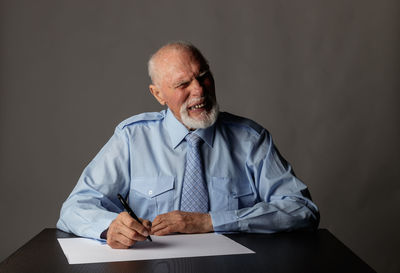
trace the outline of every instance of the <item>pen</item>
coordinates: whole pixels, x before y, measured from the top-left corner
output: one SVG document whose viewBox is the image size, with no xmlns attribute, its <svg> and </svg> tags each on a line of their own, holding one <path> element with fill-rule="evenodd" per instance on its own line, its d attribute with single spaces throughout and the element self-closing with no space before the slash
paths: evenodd
<svg viewBox="0 0 400 273">
<path fill-rule="evenodd" d="M 118 197 L 121 203 L 130 216 L 135 219 L 135 220 L 141 224 L 142 224 L 142 223 L 132 210 L 127 203 L 123 197 L 119 194 L 118 193 Z M 147 238 L 149 241 L 153 241 L 152 240 L 150 236 L 149 234 L 147 237 Z"/>
</svg>

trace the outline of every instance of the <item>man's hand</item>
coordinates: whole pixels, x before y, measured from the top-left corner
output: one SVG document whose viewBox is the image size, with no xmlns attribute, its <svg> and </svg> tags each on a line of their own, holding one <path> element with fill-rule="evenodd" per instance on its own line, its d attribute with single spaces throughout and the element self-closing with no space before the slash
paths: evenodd
<svg viewBox="0 0 400 273">
<path fill-rule="evenodd" d="M 153 221 L 151 229 L 151 233 L 155 235 L 165 235 L 177 232 L 182 233 L 204 233 L 213 231 L 211 216 L 209 214 L 188 212 L 178 211 L 177 210 L 164 214 L 158 215 Z"/>
<path fill-rule="evenodd" d="M 149 234 L 150 233 L 151 225 L 150 221 L 139 219 L 142 221 L 143 225 L 142 225 L 131 217 L 127 212 L 121 212 L 114 220 L 110 225 L 107 234 L 107 243 L 110 247 L 115 248 L 124 249 L 128 248 L 134 244 L 138 241 L 144 241 Z"/>
</svg>

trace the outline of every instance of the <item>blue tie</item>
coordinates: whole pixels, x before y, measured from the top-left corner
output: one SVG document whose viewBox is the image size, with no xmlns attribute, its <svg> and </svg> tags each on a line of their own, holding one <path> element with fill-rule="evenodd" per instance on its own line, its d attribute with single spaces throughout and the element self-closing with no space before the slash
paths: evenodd
<svg viewBox="0 0 400 273">
<path fill-rule="evenodd" d="M 209 205 L 208 192 L 206 186 L 200 152 L 200 146 L 202 139 L 194 133 L 189 133 L 185 138 L 188 144 L 186 159 L 186 164 L 183 187 L 182 191 L 181 208 L 182 211 L 193 212 L 197 212 L 208 213 L 209 209 Z"/>
</svg>

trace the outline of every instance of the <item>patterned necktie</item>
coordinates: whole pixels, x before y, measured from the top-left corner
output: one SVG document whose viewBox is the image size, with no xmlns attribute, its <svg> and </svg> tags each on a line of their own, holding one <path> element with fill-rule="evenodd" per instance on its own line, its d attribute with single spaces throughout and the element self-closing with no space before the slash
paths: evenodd
<svg viewBox="0 0 400 273">
<path fill-rule="evenodd" d="M 186 159 L 186 164 L 183 187 L 182 193 L 181 206 L 181 211 L 193 212 L 197 212 L 208 213 L 209 209 L 209 204 L 208 193 L 205 180 L 200 152 L 200 146 L 202 139 L 194 133 L 189 133 L 185 138 L 188 144 Z"/>
</svg>

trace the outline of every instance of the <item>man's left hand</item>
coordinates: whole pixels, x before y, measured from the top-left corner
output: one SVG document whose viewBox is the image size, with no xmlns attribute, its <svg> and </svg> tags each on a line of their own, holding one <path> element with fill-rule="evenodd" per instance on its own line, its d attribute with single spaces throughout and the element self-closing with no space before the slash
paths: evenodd
<svg viewBox="0 0 400 273">
<path fill-rule="evenodd" d="M 152 223 L 151 234 L 159 236 L 165 235 L 178 232 L 181 233 L 204 233 L 213 231 L 211 216 L 209 214 L 189 212 L 185 212 L 176 210 L 165 214 L 158 215 Z"/>
</svg>

